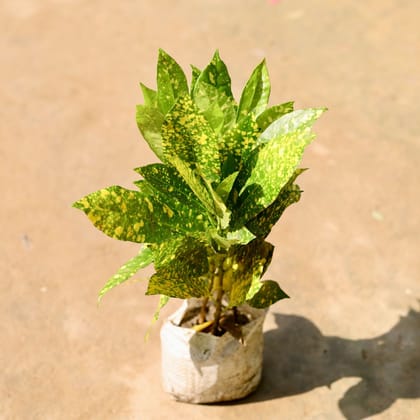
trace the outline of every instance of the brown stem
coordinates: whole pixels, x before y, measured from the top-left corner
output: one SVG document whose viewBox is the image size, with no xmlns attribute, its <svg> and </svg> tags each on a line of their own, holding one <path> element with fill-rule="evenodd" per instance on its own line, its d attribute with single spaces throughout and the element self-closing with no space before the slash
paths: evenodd
<svg viewBox="0 0 420 420">
<path fill-rule="evenodd" d="M 215 276 L 217 290 L 216 295 L 215 307 L 214 322 L 212 330 L 212 335 L 217 335 L 217 333 L 219 329 L 219 325 L 222 309 L 223 287 L 222 288 L 223 282 L 222 272 L 221 270 L 219 274 Z"/>
<path fill-rule="evenodd" d="M 201 324 L 205 322 L 206 322 L 207 308 L 207 306 L 209 298 L 207 297 L 205 297 L 204 299 L 203 297 L 201 309 L 200 311 L 199 322 Z"/>
<path fill-rule="evenodd" d="M 233 309 L 234 323 L 237 324 L 238 324 L 238 311 L 237 306 L 235 306 L 231 309 Z"/>
</svg>

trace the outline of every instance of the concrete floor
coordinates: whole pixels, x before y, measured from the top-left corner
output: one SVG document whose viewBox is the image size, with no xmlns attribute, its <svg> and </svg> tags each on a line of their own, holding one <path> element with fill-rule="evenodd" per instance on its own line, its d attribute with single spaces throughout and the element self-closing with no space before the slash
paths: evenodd
<svg viewBox="0 0 420 420">
<path fill-rule="evenodd" d="M 106 1 L 92 0 L 2 0 L 0 7 L 0 99 L 1 214 L 0 351 L 0 418 L 9 420 L 44 419 L 317 419 L 420 419 L 420 238 L 418 166 L 420 162 L 420 41 L 418 0 L 374 0 L 359 2 L 352 0 L 200 0 Z M 114 183 L 128 187 L 137 176 L 131 169 L 154 160 L 137 131 L 134 115 L 135 104 L 142 101 L 138 81 L 154 86 L 157 50 L 160 46 L 174 56 L 187 71 L 190 63 L 203 67 L 217 47 L 229 67 L 236 96 L 256 64 L 266 56 L 273 84 L 272 104 L 294 99 L 297 107 L 328 106 L 329 111 L 316 126 L 318 140 L 309 148 L 303 164 L 311 169 L 300 178 L 305 197 L 288 210 L 269 238 L 276 247 L 274 261 L 266 277 L 276 279 L 293 298 L 272 306 L 265 325 L 266 357 L 264 381 L 256 394 L 233 405 L 195 406 L 173 402 L 160 390 L 158 323 L 153 327 L 148 344 L 143 339 L 157 300 L 144 296 L 145 282 L 131 282 L 110 293 L 98 308 L 96 294 L 110 275 L 137 251 L 138 245 L 113 241 L 94 229 L 82 214 L 70 207 L 72 202 L 85 194 Z M 165 316 L 179 304 L 173 301 Z"/>
</svg>

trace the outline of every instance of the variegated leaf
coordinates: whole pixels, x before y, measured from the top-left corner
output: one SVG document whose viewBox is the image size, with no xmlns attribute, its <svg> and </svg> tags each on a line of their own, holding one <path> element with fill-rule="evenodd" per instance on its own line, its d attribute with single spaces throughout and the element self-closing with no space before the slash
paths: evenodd
<svg viewBox="0 0 420 420">
<path fill-rule="evenodd" d="M 245 302 L 248 291 L 255 277 L 259 279 L 262 276 L 271 260 L 274 247 L 269 243 L 259 239 L 256 239 L 245 245 L 235 245 L 230 248 L 228 252 L 228 256 L 231 262 L 231 267 L 224 271 L 224 276 L 230 276 L 229 306 L 238 306 Z M 224 284 L 226 283 L 226 279 L 224 279 Z"/>
<path fill-rule="evenodd" d="M 247 222 L 246 227 L 254 234 L 258 237 L 266 237 L 270 232 L 273 227 L 288 206 L 299 201 L 301 196 L 301 191 L 298 185 L 294 184 L 293 183 L 299 174 L 300 175 L 305 169 L 297 169 L 286 185 L 282 189 L 273 203 L 255 216 L 254 218 Z"/>
<path fill-rule="evenodd" d="M 193 169 L 198 168 L 209 182 L 218 182 L 220 177 L 220 171 L 218 145 L 218 141 L 215 134 L 204 117 L 199 111 L 189 96 L 184 96 L 178 100 L 172 109 L 167 115 L 162 125 L 162 137 L 165 156 L 168 161 L 172 161 L 172 157 L 176 156 L 185 162 Z"/>
<path fill-rule="evenodd" d="M 166 241 L 169 235 L 178 235 L 189 231 L 194 232 L 195 228 L 185 223 L 185 219 L 160 200 L 146 189 L 139 191 L 133 191 L 117 186 L 113 186 L 88 195 L 77 202 L 73 206 L 84 211 L 95 226 L 107 235 L 116 239 L 141 243 L 160 243 Z"/>
<path fill-rule="evenodd" d="M 324 108 L 311 108 L 309 109 L 293 111 L 285 114 L 271 124 L 263 131 L 258 139 L 259 143 L 263 143 L 268 142 L 283 135 L 300 130 L 310 129 L 314 123 L 326 109 Z"/>
<path fill-rule="evenodd" d="M 227 200 L 234 183 L 239 172 L 237 171 L 230 174 L 230 175 L 223 179 L 223 180 L 216 188 L 216 192 L 221 199 L 226 203 Z"/>
<path fill-rule="evenodd" d="M 313 139 L 315 135 L 311 132 L 309 120 L 312 124 L 322 114 L 323 110 L 312 109 L 307 112 L 311 117 L 302 119 L 302 126 L 290 124 L 290 120 L 286 121 L 289 127 L 293 127 L 293 131 L 289 131 L 279 124 L 278 131 L 272 133 L 273 137 L 260 145 L 251 153 L 250 157 L 245 163 L 244 169 L 239 174 L 235 183 L 234 189 L 241 192 L 235 204 L 240 209 L 234 214 L 232 229 L 237 229 L 245 224 L 274 201 L 293 174 L 302 157 L 305 148 Z M 275 124 L 274 122 L 266 131 Z M 283 118 L 291 114 L 286 114 Z"/>
<path fill-rule="evenodd" d="M 137 255 L 131 259 L 118 270 L 117 273 L 112 276 L 101 290 L 100 289 L 98 300 L 101 300 L 105 293 L 106 293 L 113 288 L 129 279 L 141 269 L 144 268 L 153 262 L 153 253 L 151 249 L 147 247 L 143 247 Z"/>
<path fill-rule="evenodd" d="M 273 106 L 267 109 L 263 112 L 257 117 L 257 122 L 259 127 L 261 131 L 265 130 L 268 126 L 278 119 L 284 115 L 288 113 L 293 112 L 294 106 L 294 102 L 287 102 L 282 104 Z"/>
<path fill-rule="evenodd" d="M 196 83 L 206 83 L 213 86 L 218 90 L 223 93 L 228 97 L 233 98 L 231 87 L 231 79 L 225 64 L 221 59 L 218 51 L 216 51 L 211 61 L 207 67 L 202 71 Z"/>
<path fill-rule="evenodd" d="M 202 178 L 181 159 L 177 156 L 172 156 L 171 162 L 181 176 L 191 189 L 210 215 L 218 216 L 214 205 L 213 200 Z"/>
<path fill-rule="evenodd" d="M 188 95 L 188 88 L 186 76 L 181 68 L 176 61 L 160 48 L 159 53 L 157 69 L 157 101 L 159 108 L 164 116 L 172 107 L 180 96 Z"/>
<path fill-rule="evenodd" d="M 166 257 L 167 263 L 159 268 L 155 274 L 151 277 L 146 294 L 149 295 L 158 294 L 162 294 L 166 296 L 184 299 L 194 297 L 201 297 L 206 296 L 210 293 L 209 288 L 210 287 L 209 280 L 206 276 L 209 270 L 208 257 L 208 249 L 206 245 L 198 241 L 192 237 L 186 237 L 175 251 L 172 257 Z"/>
<path fill-rule="evenodd" d="M 136 112 L 136 118 L 137 124 L 144 138 L 147 142 L 153 151 L 160 160 L 164 161 L 165 159 L 162 142 L 161 129 L 164 118 L 162 113 L 156 108 L 146 105 L 138 105 Z"/>
<path fill-rule="evenodd" d="M 153 316 L 153 322 L 154 322 L 158 321 L 160 314 L 160 313 L 164 306 L 169 302 L 170 298 L 169 296 L 161 295 L 159 301 L 158 306 Z"/>
<path fill-rule="evenodd" d="M 222 134 L 231 128 L 235 122 L 236 117 L 237 107 L 232 97 L 227 96 L 224 92 L 218 89 L 214 86 L 203 81 L 203 79 L 199 77 L 193 92 L 193 99 L 201 112 L 203 114 L 215 133 Z"/>
<path fill-rule="evenodd" d="M 192 190 L 174 167 L 166 164 L 156 163 L 134 169 L 136 172 L 143 176 L 144 179 L 164 196 L 168 205 L 183 205 L 192 210 L 188 218 L 189 219 L 196 216 L 200 220 L 204 219 L 206 210 L 203 204 L 197 198 Z"/>
<path fill-rule="evenodd" d="M 237 106 L 233 98 L 231 90 L 231 80 L 225 64 L 220 58 L 219 53 L 216 51 L 210 63 L 201 73 L 197 79 L 192 90 L 192 98 L 211 126 L 216 133 L 223 133 L 229 129 L 235 122 L 237 110 Z"/>
<path fill-rule="evenodd" d="M 156 108 L 157 106 L 157 92 L 154 90 L 149 88 L 142 83 L 140 83 L 140 87 L 141 87 L 144 99 L 144 105 L 148 106 L 149 107 Z"/>
<path fill-rule="evenodd" d="M 238 121 L 247 116 L 248 114 L 253 113 L 257 116 L 264 111 L 268 103 L 271 87 L 267 67 L 264 59 L 254 70 L 243 91 L 241 97 L 238 110 Z"/>
<path fill-rule="evenodd" d="M 261 309 L 266 308 L 280 300 L 289 297 L 279 286 L 277 282 L 270 280 L 266 280 L 259 283 L 257 291 L 251 297 L 247 299 L 246 303 L 255 308 L 259 308 Z"/>
<path fill-rule="evenodd" d="M 191 92 L 191 94 L 194 89 L 196 83 L 201 73 L 201 70 L 195 66 L 193 65 L 191 65 L 192 75 L 191 85 L 190 92 Z"/>
<path fill-rule="evenodd" d="M 242 162 L 247 159 L 247 158 L 256 144 L 260 131 L 254 115 L 250 114 L 246 116 L 239 122 L 228 132 L 224 135 L 222 143 L 220 147 L 222 174 L 223 179 L 232 173 L 238 171 L 241 167 Z"/>
</svg>

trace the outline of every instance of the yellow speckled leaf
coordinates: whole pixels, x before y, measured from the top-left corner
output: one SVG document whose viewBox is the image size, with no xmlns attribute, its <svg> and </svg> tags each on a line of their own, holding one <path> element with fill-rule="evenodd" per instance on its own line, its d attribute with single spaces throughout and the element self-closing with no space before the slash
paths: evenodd
<svg viewBox="0 0 420 420">
<path fill-rule="evenodd" d="M 286 185 L 282 189 L 277 197 L 272 204 L 260 212 L 252 219 L 247 222 L 246 227 L 254 234 L 258 237 L 266 237 L 270 232 L 275 223 L 276 223 L 288 206 L 299 201 L 301 196 L 301 191 L 298 185 L 294 184 L 293 183 L 299 174 L 300 175 L 305 169 L 297 169 Z"/>
<path fill-rule="evenodd" d="M 168 239 L 168 235 L 178 235 L 190 231 L 194 231 L 194 227 L 186 223 L 185 219 L 171 209 L 148 191 L 147 184 L 144 184 L 145 188 L 140 191 L 133 191 L 117 186 L 113 186 L 93 193 L 74 203 L 74 207 L 82 209 L 95 226 L 110 237 L 121 240 L 142 243 L 160 243 Z"/>
<path fill-rule="evenodd" d="M 174 251 L 173 256 L 165 255 L 165 264 L 159 266 L 155 274 L 151 277 L 146 294 L 148 295 L 161 294 L 166 296 L 185 299 L 186 298 L 207 296 L 209 293 L 210 282 L 206 276 L 209 270 L 208 259 L 208 255 L 209 249 L 205 244 L 192 237 L 186 237 Z"/>
<path fill-rule="evenodd" d="M 209 125 L 205 118 L 199 111 L 189 96 L 184 96 L 178 100 L 172 109 L 167 115 L 162 126 L 162 135 L 163 143 L 166 159 L 171 162 L 171 156 L 177 156 L 186 163 L 193 169 L 197 167 L 210 183 L 219 181 L 220 173 L 218 142 L 216 135 Z"/>
<path fill-rule="evenodd" d="M 228 256 L 230 259 L 230 266 L 225 270 L 224 275 L 230 277 L 229 282 L 231 286 L 229 294 L 229 306 L 238 306 L 245 302 L 249 288 L 250 288 L 254 278 L 260 279 L 268 266 L 271 260 L 274 247 L 269 243 L 260 239 L 255 239 L 245 245 L 234 245 L 229 249 Z"/>
<path fill-rule="evenodd" d="M 293 113 L 284 115 L 281 119 L 271 125 L 259 138 L 260 145 L 253 150 L 243 169 L 237 177 L 234 188 L 239 192 L 239 198 L 235 204 L 239 207 L 233 218 L 234 228 L 238 229 L 272 203 L 292 176 L 302 157 L 305 147 L 315 138 L 311 130 L 311 126 L 324 110 L 320 109 L 310 109 L 297 115 L 297 119 L 290 118 Z M 284 124 L 276 124 L 283 120 Z M 271 129 L 275 124 L 277 129 Z"/>
<path fill-rule="evenodd" d="M 268 103 L 271 87 L 265 59 L 254 69 L 242 93 L 238 110 L 238 121 L 245 117 L 251 113 L 255 114 L 257 116 L 264 111 Z"/>
<path fill-rule="evenodd" d="M 160 110 L 164 115 L 170 110 L 178 98 L 188 93 L 188 87 L 185 75 L 178 63 L 164 51 L 160 48 L 157 67 L 157 103 Z"/>
<path fill-rule="evenodd" d="M 145 247 L 140 250 L 139 254 L 132 258 L 119 269 L 116 274 L 113 275 L 99 293 L 99 297 L 98 300 L 100 300 L 104 295 L 106 293 L 113 288 L 129 279 L 141 269 L 144 268 L 153 262 L 153 253 L 151 249 L 147 247 Z"/>
<path fill-rule="evenodd" d="M 251 297 L 248 297 L 246 303 L 253 307 L 262 309 L 268 307 L 278 301 L 285 298 L 290 298 L 279 286 L 277 282 L 270 280 L 259 282 L 259 283 L 255 290 L 249 290 L 253 293 Z"/>
</svg>

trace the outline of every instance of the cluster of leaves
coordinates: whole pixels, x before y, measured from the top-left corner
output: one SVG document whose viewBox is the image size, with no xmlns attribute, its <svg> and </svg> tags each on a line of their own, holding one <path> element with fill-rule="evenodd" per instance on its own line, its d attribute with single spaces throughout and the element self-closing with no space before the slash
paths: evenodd
<svg viewBox="0 0 420 420">
<path fill-rule="evenodd" d="M 185 74 L 173 58 L 160 49 L 157 67 L 157 89 L 153 90 L 141 84 L 145 104 L 137 106 L 137 122 L 142 135 L 161 162 L 134 169 L 143 178 L 135 182 L 136 191 L 114 186 L 93 193 L 76 202 L 74 206 L 84 211 L 94 225 L 110 237 L 143 244 L 139 254 L 126 263 L 108 282 L 100 292 L 100 296 L 132 276 L 139 270 L 153 263 L 156 271 L 149 281 L 147 294 L 161 294 L 160 308 L 169 298 L 212 297 L 215 289 L 221 286 L 231 308 L 246 302 L 255 307 L 266 307 L 287 296 L 274 281 L 260 281 L 271 260 L 273 246 L 264 239 L 287 207 L 300 199 L 301 191 L 294 181 L 303 170 L 297 168 L 305 148 L 314 137 L 311 128 L 324 109 L 294 110 L 292 102 L 269 107 L 270 82 L 265 61 L 261 62 L 252 73 L 242 93 L 239 104 L 233 98 L 228 70 L 217 51 L 204 71 L 192 66 L 192 81 L 189 89 Z"/>
</svg>

